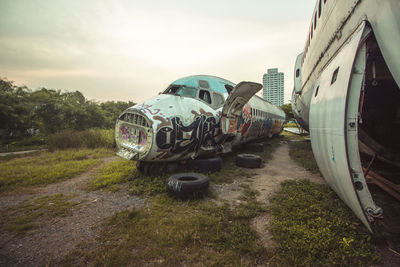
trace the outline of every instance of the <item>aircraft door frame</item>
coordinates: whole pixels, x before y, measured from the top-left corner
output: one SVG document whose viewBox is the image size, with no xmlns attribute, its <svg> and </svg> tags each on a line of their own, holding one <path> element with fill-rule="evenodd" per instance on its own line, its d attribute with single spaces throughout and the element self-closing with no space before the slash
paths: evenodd
<svg viewBox="0 0 400 267">
<path fill-rule="evenodd" d="M 225 102 L 222 109 L 221 128 L 223 134 L 230 135 L 236 135 L 236 127 L 231 127 L 234 123 L 234 122 L 240 115 L 245 105 L 258 91 L 262 89 L 262 85 L 258 83 L 252 82 L 247 82 L 243 81 L 236 85 L 231 92 Z"/>
<path fill-rule="evenodd" d="M 326 181 L 338 195 L 353 211 L 368 229 L 372 231 L 370 223 L 373 219 L 368 210 L 376 211 L 380 209 L 375 206 L 364 179 L 358 153 L 357 120 L 358 100 L 363 80 L 365 65 L 365 54 L 360 47 L 366 24 L 362 22 L 338 53 L 323 70 L 318 80 L 319 84 L 315 84 L 314 88 L 319 88 L 318 94 L 313 94 L 310 107 L 310 131 L 313 152 L 318 165 Z M 356 186 L 359 181 L 363 186 Z M 350 109 L 346 109 L 350 101 Z"/>
</svg>

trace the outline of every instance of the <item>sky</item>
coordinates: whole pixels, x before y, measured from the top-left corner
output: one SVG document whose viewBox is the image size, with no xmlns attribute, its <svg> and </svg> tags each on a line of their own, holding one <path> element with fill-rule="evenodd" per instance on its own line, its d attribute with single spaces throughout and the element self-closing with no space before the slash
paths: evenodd
<svg viewBox="0 0 400 267">
<path fill-rule="evenodd" d="M 13 81 L 19 86 L 25 85 L 34 90 L 42 87 L 70 91 L 80 91 L 89 99 L 99 101 L 115 100 L 141 102 L 163 91 L 173 81 L 185 76 L 201 74 L 213 75 L 238 83 L 242 81 L 252 81 L 262 83 L 262 77 L 268 68 L 278 68 L 285 76 L 285 103 L 289 102 L 293 85 L 293 70 L 296 57 L 303 49 L 315 2 L 314 0 L 195 0 L 154 0 L 150 1 L 120 0 L 0 0 L 0 77 Z"/>
</svg>

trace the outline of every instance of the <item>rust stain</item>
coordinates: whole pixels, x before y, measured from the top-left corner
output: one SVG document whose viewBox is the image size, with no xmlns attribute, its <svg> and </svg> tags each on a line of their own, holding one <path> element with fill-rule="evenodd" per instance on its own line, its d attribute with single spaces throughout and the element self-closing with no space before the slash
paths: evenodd
<svg viewBox="0 0 400 267">
<path fill-rule="evenodd" d="M 165 126 L 170 126 L 172 125 L 170 120 L 169 118 L 165 119 L 164 117 L 158 116 L 153 116 L 153 119 L 156 120 L 160 121 L 161 122 L 157 127 L 157 131 L 161 128 Z"/>
<path fill-rule="evenodd" d="M 209 112 L 207 112 L 203 109 L 201 107 L 200 112 L 201 113 L 198 113 L 194 110 L 191 111 L 191 113 L 195 115 L 195 118 L 201 116 L 201 115 L 205 115 L 207 117 L 213 117 L 213 113 Z"/>
</svg>

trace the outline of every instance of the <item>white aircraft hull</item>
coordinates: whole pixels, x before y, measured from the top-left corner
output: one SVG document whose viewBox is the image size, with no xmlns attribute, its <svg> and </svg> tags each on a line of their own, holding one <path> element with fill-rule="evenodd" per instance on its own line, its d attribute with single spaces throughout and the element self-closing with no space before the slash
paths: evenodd
<svg viewBox="0 0 400 267">
<path fill-rule="evenodd" d="M 379 233 L 379 226 L 386 211 L 376 205 L 366 180 L 376 181 L 376 175 L 372 176 L 368 169 L 378 160 L 394 165 L 399 165 L 400 153 L 391 151 L 391 144 L 398 148 L 395 132 L 400 129 L 395 123 L 400 117 L 400 95 L 398 86 L 400 82 L 400 51 L 398 47 L 400 40 L 400 1 L 391 0 L 325 1 L 317 1 L 305 49 L 296 60 L 295 73 L 295 86 L 292 99 L 293 111 L 298 122 L 310 132 L 313 152 L 322 174 L 330 186 L 351 209 L 370 231 Z"/>
<path fill-rule="evenodd" d="M 254 94 L 263 87 L 259 84 L 244 81 L 236 86 L 230 82 L 213 76 L 197 75 L 183 78 L 172 83 L 165 92 L 142 103 L 129 108 L 123 112 L 117 121 L 115 131 L 116 142 L 119 149 L 118 155 L 127 159 L 145 162 L 174 162 L 192 159 L 202 155 L 228 152 L 235 146 L 265 137 L 269 137 L 279 134 L 282 130 L 285 119 L 285 114 L 283 110 L 264 100 Z M 210 99 L 202 99 L 204 92 L 210 92 Z M 233 90 L 228 93 L 226 85 Z M 183 87 L 187 91 L 180 91 Z M 202 85 L 208 87 L 203 89 Z"/>
</svg>

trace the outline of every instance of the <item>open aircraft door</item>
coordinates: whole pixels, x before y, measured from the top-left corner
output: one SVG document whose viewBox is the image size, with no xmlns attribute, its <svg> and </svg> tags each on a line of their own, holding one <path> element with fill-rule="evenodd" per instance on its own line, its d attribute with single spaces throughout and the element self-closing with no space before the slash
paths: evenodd
<svg viewBox="0 0 400 267">
<path fill-rule="evenodd" d="M 322 72 L 314 87 L 314 93 L 311 100 L 310 117 L 310 130 L 313 153 L 320 169 L 326 181 L 338 195 L 353 211 L 368 229 L 372 231 L 371 223 L 377 218 L 382 217 L 382 209 L 376 206 L 371 196 L 365 180 L 361 163 L 358 144 L 358 113 L 361 89 L 363 91 L 364 84 L 367 52 L 364 40 L 370 32 L 370 28 L 363 21 L 352 36 L 348 39 L 335 57 L 328 64 Z"/>
<path fill-rule="evenodd" d="M 262 88 L 262 84 L 251 82 L 241 82 L 235 86 L 229 95 L 227 99 L 224 104 L 222 111 L 221 126 L 223 134 L 228 135 L 236 135 L 237 129 L 236 124 L 237 126 L 237 120 L 241 113 L 245 104 Z"/>
</svg>

